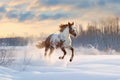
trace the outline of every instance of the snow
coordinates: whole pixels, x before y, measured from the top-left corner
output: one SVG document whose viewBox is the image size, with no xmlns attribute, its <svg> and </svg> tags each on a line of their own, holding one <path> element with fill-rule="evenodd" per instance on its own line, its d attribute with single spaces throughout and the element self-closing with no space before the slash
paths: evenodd
<svg viewBox="0 0 120 80">
<path fill-rule="evenodd" d="M 0 66 L 0 80 L 120 80 L 120 55 L 115 55 L 120 53 L 113 50 L 111 50 L 107 52 L 103 51 L 100 51 L 94 48 L 84 48 L 82 47 L 77 49 L 76 47 L 75 52 L 75 56 L 73 60 L 73 62 L 69 62 L 70 55 L 71 55 L 69 50 L 67 50 L 68 54 L 66 55 L 64 60 L 59 60 L 58 57 L 62 55 L 60 50 L 56 50 L 51 57 L 52 58 L 46 57 L 45 59 L 43 52 L 44 54 L 44 49 L 40 50 L 32 46 L 33 47 L 29 46 L 25 47 L 19 47 L 15 48 L 13 52 L 18 55 L 15 56 L 16 60 L 12 65 L 4 66 Z M 5 49 L 10 49 L 10 47 L 9 47 Z M 111 55 L 106 55 L 106 54 L 110 54 Z M 3 47 L 2 48 L 3 50 Z"/>
</svg>

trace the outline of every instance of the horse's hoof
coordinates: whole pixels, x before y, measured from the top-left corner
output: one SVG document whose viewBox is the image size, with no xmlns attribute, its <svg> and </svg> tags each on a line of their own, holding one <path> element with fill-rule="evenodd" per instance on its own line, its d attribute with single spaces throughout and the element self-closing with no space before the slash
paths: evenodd
<svg viewBox="0 0 120 80">
<path fill-rule="evenodd" d="M 63 57 L 59 57 L 59 59 L 63 59 Z"/>
<path fill-rule="evenodd" d="M 70 62 L 72 62 L 72 59 L 70 59 Z"/>
</svg>

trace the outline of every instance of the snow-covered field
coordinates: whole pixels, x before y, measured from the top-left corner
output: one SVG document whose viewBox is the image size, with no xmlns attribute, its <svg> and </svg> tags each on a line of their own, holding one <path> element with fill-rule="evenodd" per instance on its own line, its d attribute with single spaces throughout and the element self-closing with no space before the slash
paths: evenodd
<svg viewBox="0 0 120 80">
<path fill-rule="evenodd" d="M 14 55 L 15 61 L 13 62 L 9 65 L 4 66 L 0 66 L 0 80 L 120 80 L 120 55 L 117 54 L 120 54 L 120 53 L 113 50 L 109 50 L 105 52 L 104 51 L 100 51 L 94 48 L 82 48 L 84 47 L 76 48 L 75 51 L 75 56 L 73 60 L 73 62 L 69 62 L 70 55 L 70 51 L 68 50 L 67 49 L 68 54 L 66 55 L 64 60 L 60 60 L 57 58 L 63 54 L 60 50 L 55 50 L 51 58 L 47 57 L 45 59 L 43 52 L 44 54 L 44 49 L 38 49 L 33 46 L 27 46 L 25 47 L 20 47 L 12 48 Z M 0 47 L 0 49 L 7 49 L 6 53 L 10 53 L 9 52 L 11 49 L 11 47 Z M 107 54 L 109 55 L 104 55 Z"/>
</svg>

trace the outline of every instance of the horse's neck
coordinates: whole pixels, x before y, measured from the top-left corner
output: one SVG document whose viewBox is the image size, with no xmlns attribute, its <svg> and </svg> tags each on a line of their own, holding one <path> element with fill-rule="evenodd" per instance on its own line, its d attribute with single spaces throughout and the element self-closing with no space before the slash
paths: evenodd
<svg viewBox="0 0 120 80">
<path fill-rule="evenodd" d="M 66 27 L 63 32 L 60 33 L 60 37 L 66 39 L 66 38 L 70 38 L 69 29 L 70 28 Z"/>
</svg>

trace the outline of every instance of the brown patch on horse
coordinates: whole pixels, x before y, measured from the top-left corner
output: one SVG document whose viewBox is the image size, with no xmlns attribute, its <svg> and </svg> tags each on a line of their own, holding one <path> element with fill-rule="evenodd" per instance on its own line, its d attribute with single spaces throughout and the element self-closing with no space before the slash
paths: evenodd
<svg viewBox="0 0 120 80">
<path fill-rule="evenodd" d="M 49 35 L 51 36 L 48 36 L 46 40 L 38 43 L 36 46 L 38 48 L 45 48 L 43 47 L 48 48 L 52 47 L 51 44 L 53 42 L 50 41 L 51 37 L 53 34 Z M 65 41 L 60 40 L 60 41 L 56 43 L 56 48 L 58 48 L 62 46 L 64 42 Z"/>
<path fill-rule="evenodd" d="M 51 36 L 54 34 L 52 34 L 49 36 L 48 37 L 45 41 L 45 47 L 48 48 L 50 47 L 51 41 L 50 43 Z"/>
<path fill-rule="evenodd" d="M 65 41 L 59 40 L 61 41 L 57 43 L 56 47 L 59 48 L 57 47 L 62 47 L 62 46 Z"/>
<path fill-rule="evenodd" d="M 46 47 L 46 48 L 50 47 L 50 39 L 52 35 L 51 33 L 50 37 L 49 35 L 46 40 L 38 43 L 36 46 L 38 48 L 42 48 Z"/>
</svg>

